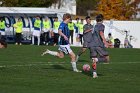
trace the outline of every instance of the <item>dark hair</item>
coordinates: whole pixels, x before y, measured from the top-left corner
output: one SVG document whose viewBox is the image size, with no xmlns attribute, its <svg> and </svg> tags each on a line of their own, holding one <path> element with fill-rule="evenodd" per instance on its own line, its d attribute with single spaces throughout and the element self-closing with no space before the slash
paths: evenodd
<svg viewBox="0 0 140 93">
<path fill-rule="evenodd" d="M 55 19 L 58 19 L 58 17 L 55 17 Z"/>
<path fill-rule="evenodd" d="M 85 20 L 86 18 L 86 20 L 91 18 L 89 17 L 91 16 L 86 16 Z"/>
<path fill-rule="evenodd" d="M 96 16 L 96 21 L 99 22 L 103 21 L 104 18 L 102 14 L 100 14 Z"/>
<path fill-rule="evenodd" d="M 111 36 L 111 33 L 107 34 L 110 36 Z"/>
<path fill-rule="evenodd" d="M 79 20 L 78 16 L 76 19 L 77 20 Z"/>
<path fill-rule="evenodd" d="M 4 48 L 7 48 L 7 44 L 4 40 L 0 40 L 0 44 L 4 46 Z"/>
</svg>

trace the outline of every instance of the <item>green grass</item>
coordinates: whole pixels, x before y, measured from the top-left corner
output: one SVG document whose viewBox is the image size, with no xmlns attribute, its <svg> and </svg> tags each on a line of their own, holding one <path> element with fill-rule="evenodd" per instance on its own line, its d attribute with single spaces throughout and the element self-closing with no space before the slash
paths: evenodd
<svg viewBox="0 0 140 93">
<path fill-rule="evenodd" d="M 72 72 L 71 67 L 70 60 L 69 56 L 65 56 L 65 58 L 63 59 L 59 59 L 53 56 L 48 55 L 41 57 L 40 55 L 42 51 L 47 47 L 43 46 L 39 46 L 23 45 L 21 46 L 9 45 L 7 49 L 0 49 L 0 93 L 140 93 L 140 49 L 108 49 L 108 50 L 110 54 L 110 64 L 98 64 L 98 70 L 99 77 L 97 79 L 93 79 L 91 73 L 78 73 Z M 85 51 L 87 52 L 81 56 L 78 65 L 78 69 L 82 69 L 83 64 L 87 63 L 91 64 L 89 57 L 89 51 Z M 72 47 L 73 50 L 76 54 L 80 48 L 76 47 Z M 57 50 L 58 47 L 53 47 L 49 46 L 48 48 L 52 50 Z"/>
</svg>

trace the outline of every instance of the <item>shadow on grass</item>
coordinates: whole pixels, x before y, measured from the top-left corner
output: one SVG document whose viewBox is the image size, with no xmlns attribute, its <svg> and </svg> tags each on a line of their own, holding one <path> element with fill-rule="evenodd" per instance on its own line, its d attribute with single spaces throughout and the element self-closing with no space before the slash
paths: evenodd
<svg viewBox="0 0 140 93">
<path fill-rule="evenodd" d="M 60 65 L 52 65 L 52 66 L 45 68 L 42 69 L 55 69 L 60 70 L 64 70 L 73 71 Z"/>
<path fill-rule="evenodd" d="M 83 74 L 87 76 L 92 77 L 92 71 L 87 71 L 89 72 L 82 71 L 82 75 Z M 104 76 L 104 75 L 99 73 L 97 74 L 100 78 L 100 76 Z"/>
</svg>

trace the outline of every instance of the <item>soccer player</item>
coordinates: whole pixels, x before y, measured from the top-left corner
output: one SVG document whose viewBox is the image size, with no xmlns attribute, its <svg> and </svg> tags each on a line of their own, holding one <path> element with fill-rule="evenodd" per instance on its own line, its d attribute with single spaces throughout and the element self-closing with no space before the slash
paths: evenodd
<svg viewBox="0 0 140 93">
<path fill-rule="evenodd" d="M 69 54 L 69 55 L 71 59 L 71 61 L 72 67 L 74 72 L 82 72 L 78 70 L 76 64 L 75 55 L 73 51 L 71 50 L 69 42 L 70 33 L 68 27 L 68 25 L 67 25 L 69 22 L 71 18 L 71 15 L 67 13 L 63 15 L 63 21 L 60 25 L 58 30 L 59 36 L 60 34 L 59 49 L 58 48 L 59 52 L 53 51 L 48 50 L 48 48 L 44 53 L 43 51 L 42 56 L 48 53 L 48 54 L 56 56 L 60 58 L 64 58 L 64 52 L 65 54 Z"/>
<path fill-rule="evenodd" d="M 7 44 L 4 40 L 0 40 L 0 48 L 7 48 Z"/>
<path fill-rule="evenodd" d="M 84 25 L 83 30 L 84 30 L 83 33 L 83 39 L 84 41 L 83 46 L 78 53 L 78 55 L 76 57 L 76 62 L 77 62 L 81 54 L 82 54 L 87 50 L 85 49 L 89 48 L 89 44 L 91 41 L 92 37 L 93 25 L 91 25 L 91 20 L 89 16 L 88 16 L 84 19 L 86 19 L 87 24 Z"/>
<path fill-rule="evenodd" d="M 105 27 L 102 23 L 103 23 L 103 15 L 100 14 L 96 16 L 96 21 L 97 23 L 94 28 L 94 32 L 92 38 L 92 42 L 89 44 L 90 48 L 89 47 L 90 51 L 90 55 L 92 59 L 93 76 L 93 78 L 96 78 L 97 76 L 96 67 L 97 69 L 97 62 L 104 62 L 109 63 L 109 57 L 108 53 L 105 48 L 106 47 L 108 47 L 108 43 L 107 43 L 104 35 L 104 31 Z"/>
</svg>

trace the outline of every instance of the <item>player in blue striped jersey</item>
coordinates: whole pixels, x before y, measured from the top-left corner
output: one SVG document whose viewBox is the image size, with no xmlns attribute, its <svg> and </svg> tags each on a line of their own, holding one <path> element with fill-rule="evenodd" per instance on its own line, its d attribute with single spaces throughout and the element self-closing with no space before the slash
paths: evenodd
<svg viewBox="0 0 140 93">
<path fill-rule="evenodd" d="M 74 72 L 82 72 L 78 70 L 76 64 L 76 57 L 73 51 L 71 50 L 69 42 L 70 32 L 68 28 L 68 25 L 67 25 L 71 18 L 71 15 L 66 13 L 66 14 L 63 15 L 63 21 L 60 25 L 58 30 L 59 36 L 60 34 L 59 43 L 59 50 L 58 48 L 59 52 L 53 51 L 48 50 L 48 48 L 44 53 L 43 51 L 42 56 L 46 54 L 48 54 L 56 56 L 60 58 L 64 58 L 64 52 L 65 54 L 69 54 L 69 55 L 71 59 L 71 61 L 72 67 Z"/>
</svg>

